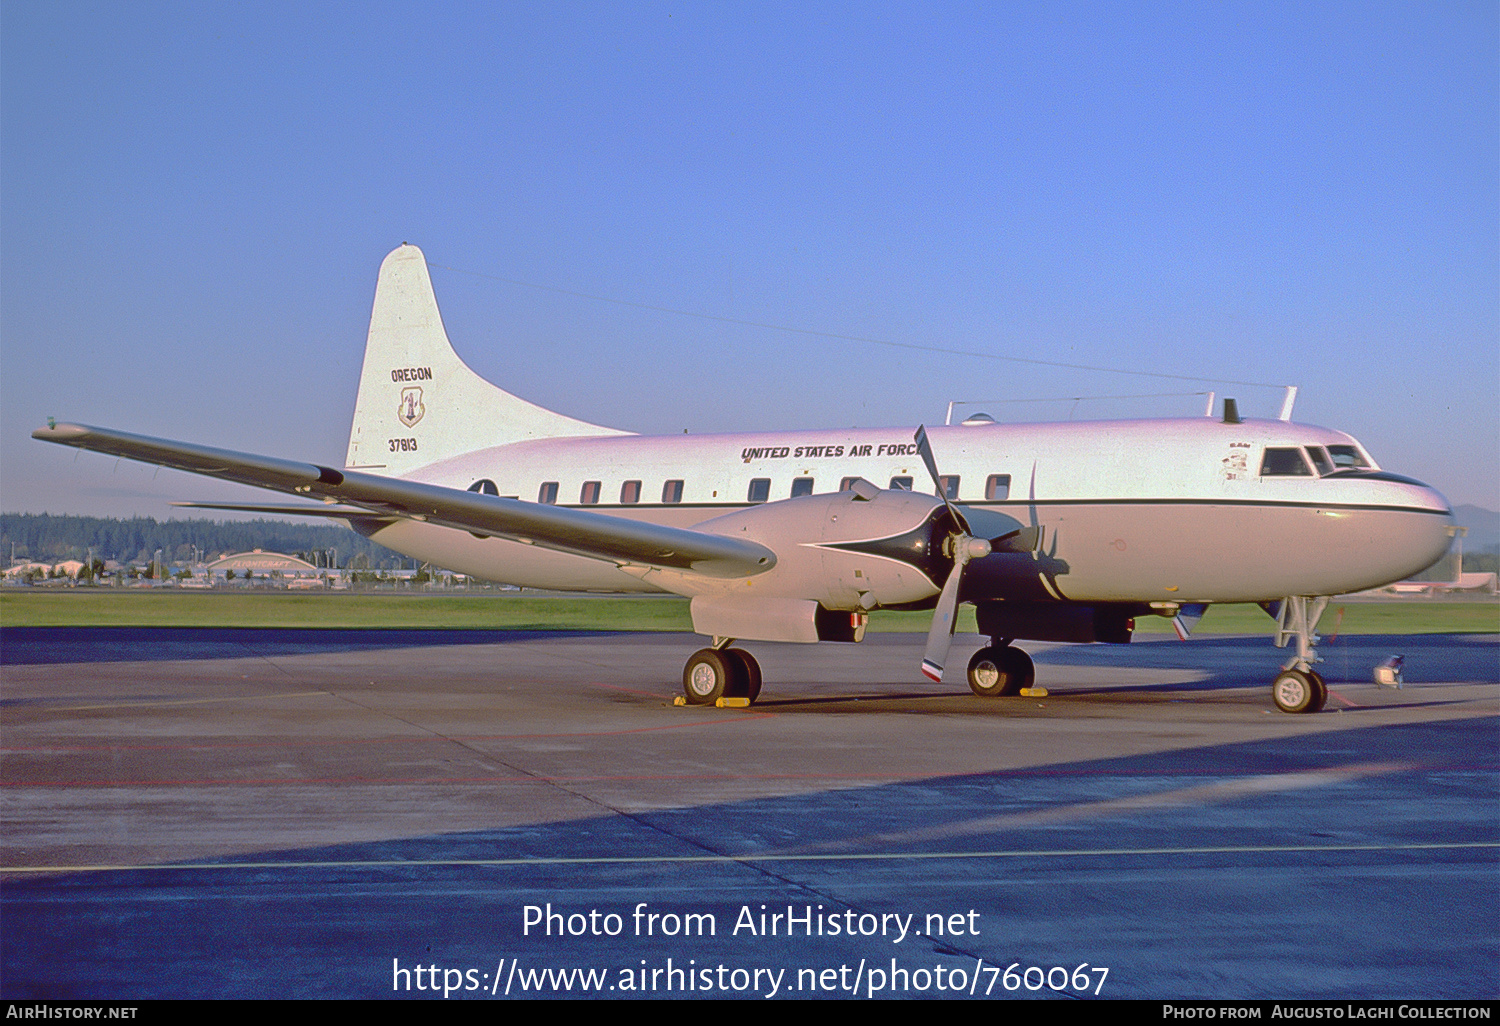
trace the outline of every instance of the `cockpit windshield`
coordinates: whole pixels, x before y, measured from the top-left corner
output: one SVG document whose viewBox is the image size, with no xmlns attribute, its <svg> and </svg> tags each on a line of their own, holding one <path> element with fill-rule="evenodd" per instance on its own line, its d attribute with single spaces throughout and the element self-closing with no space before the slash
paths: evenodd
<svg viewBox="0 0 1500 1026">
<path fill-rule="evenodd" d="M 1336 468 L 1340 469 L 1361 468 L 1371 468 L 1371 463 L 1356 445 L 1328 445 L 1327 450 Z"/>
<path fill-rule="evenodd" d="M 1302 450 L 1295 448 L 1277 448 L 1269 447 L 1265 449 L 1261 469 L 1261 477 L 1308 476 L 1313 476 L 1311 470 L 1303 456 Z"/>
<path fill-rule="evenodd" d="M 1357 445 L 1347 444 L 1309 445 L 1301 447 L 1268 447 L 1264 450 L 1260 473 L 1261 477 L 1324 477 L 1345 471 L 1374 468 L 1372 462 Z"/>
<path fill-rule="evenodd" d="M 1307 446 L 1306 451 L 1319 475 L 1324 476 L 1334 471 L 1335 466 L 1324 446 Z"/>
</svg>

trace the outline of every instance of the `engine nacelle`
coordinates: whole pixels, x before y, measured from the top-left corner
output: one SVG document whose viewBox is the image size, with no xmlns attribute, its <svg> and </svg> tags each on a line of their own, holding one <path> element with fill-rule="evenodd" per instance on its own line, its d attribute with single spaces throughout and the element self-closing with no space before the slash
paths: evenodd
<svg viewBox="0 0 1500 1026">
<path fill-rule="evenodd" d="M 924 603 L 937 595 L 953 566 L 951 543 L 956 528 L 946 506 L 936 497 L 912 492 L 869 488 L 858 492 L 851 491 L 801 497 L 744 509 L 698 524 L 698 530 L 755 541 L 775 551 L 778 565 L 755 579 L 744 589 L 761 600 L 775 596 L 815 601 L 825 609 L 850 611 Z"/>
</svg>

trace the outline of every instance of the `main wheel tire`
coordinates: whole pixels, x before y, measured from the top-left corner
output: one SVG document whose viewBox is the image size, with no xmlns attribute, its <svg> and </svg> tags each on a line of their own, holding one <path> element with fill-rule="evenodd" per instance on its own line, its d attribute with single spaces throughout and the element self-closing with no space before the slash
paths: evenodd
<svg viewBox="0 0 1500 1026">
<path fill-rule="evenodd" d="M 695 653 L 686 663 L 683 674 L 683 686 L 687 703 L 695 705 L 713 705 L 718 699 L 734 693 L 743 671 L 741 661 L 718 650 L 704 649 Z"/>
<path fill-rule="evenodd" d="M 1312 713 L 1321 711 L 1325 706 L 1328 695 L 1328 690 L 1324 679 L 1315 671 L 1309 670 L 1308 674 L 1314 685 L 1316 693 L 1313 703 L 1305 712 Z"/>
<path fill-rule="evenodd" d="M 753 705 L 762 689 L 762 673 L 757 660 L 745 650 L 731 648 L 724 651 L 724 655 L 734 657 L 740 665 L 741 672 L 735 675 L 733 695 L 744 697 Z"/>
<path fill-rule="evenodd" d="M 1273 682 L 1273 699 L 1278 708 L 1287 713 L 1314 713 L 1322 708 L 1327 696 L 1326 686 L 1320 676 L 1311 671 L 1285 670 Z"/>
<path fill-rule="evenodd" d="M 1009 670 L 1016 683 L 1013 685 L 1015 689 L 1014 693 L 1018 694 L 1023 690 L 1031 688 L 1035 681 L 1035 669 L 1033 661 L 1027 652 L 1013 646 L 1007 646 L 1006 650 Z"/>
<path fill-rule="evenodd" d="M 969 664 L 967 678 L 972 691 L 980 697 L 1017 696 L 1023 688 L 1030 687 L 1034 680 L 1034 666 L 1029 656 L 1023 651 L 1007 645 L 986 647 L 976 652 Z"/>
</svg>

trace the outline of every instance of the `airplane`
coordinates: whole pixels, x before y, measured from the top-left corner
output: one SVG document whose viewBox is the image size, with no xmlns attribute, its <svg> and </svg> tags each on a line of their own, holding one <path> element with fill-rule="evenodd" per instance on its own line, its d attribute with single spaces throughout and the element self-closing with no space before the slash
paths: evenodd
<svg viewBox="0 0 1500 1026">
<path fill-rule="evenodd" d="M 694 631 L 713 640 L 683 667 L 684 703 L 749 705 L 762 690 L 760 664 L 735 641 L 858 642 L 876 609 L 934 609 L 920 671 L 941 682 L 960 602 L 973 603 L 980 631 L 991 639 L 968 663 L 967 684 L 981 698 L 1031 693 L 1036 669 L 1017 641 L 1128 643 L 1139 616 L 1167 616 L 1184 640 L 1210 603 L 1259 603 L 1276 619 L 1275 644 L 1296 648 L 1272 683 L 1273 702 L 1286 713 L 1317 712 L 1327 699 L 1314 632 L 1329 596 L 1381 586 L 1420 571 L 1447 551 L 1454 522 L 1449 503 L 1427 484 L 1383 470 L 1350 434 L 1290 422 L 1290 398 L 1277 420 L 1248 419 L 1226 398 L 1222 417 L 1001 425 L 984 415 L 928 430 L 861 428 L 650 437 L 592 424 L 536 406 L 489 383 L 463 363 L 448 340 L 421 249 L 403 243 L 380 268 L 347 454 L 341 469 L 50 420 L 33 438 L 252 485 L 310 500 L 302 504 L 184 503 L 196 507 L 332 517 L 394 551 L 493 582 L 553 590 L 671 593 L 688 597 Z"/>
</svg>

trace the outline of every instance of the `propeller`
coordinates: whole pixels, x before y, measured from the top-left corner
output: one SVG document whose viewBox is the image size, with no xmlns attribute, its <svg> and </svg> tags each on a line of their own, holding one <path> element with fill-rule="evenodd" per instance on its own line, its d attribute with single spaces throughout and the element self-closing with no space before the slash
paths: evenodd
<svg viewBox="0 0 1500 1026">
<path fill-rule="evenodd" d="M 964 568 L 971 559 L 982 558 L 992 552 L 989 540 L 973 537 L 967 521 L 948 498 L 924 427 L 920 425 L 914 436 L 919 452 L 933 480 L 938 496 L 942 498 L 956 527 L 950 536 L 954 560 L 953 567 L 942 588 L 929 632 L 921 668 L 924 675 L 935 682 L 941 682 L 945 663 L 954 632 L 959 592 Z"/>
</svg>

